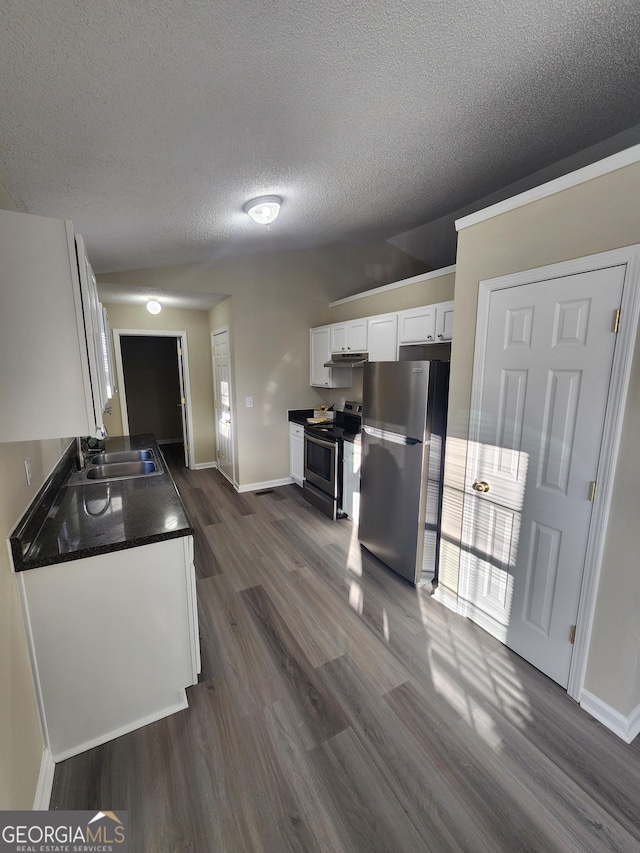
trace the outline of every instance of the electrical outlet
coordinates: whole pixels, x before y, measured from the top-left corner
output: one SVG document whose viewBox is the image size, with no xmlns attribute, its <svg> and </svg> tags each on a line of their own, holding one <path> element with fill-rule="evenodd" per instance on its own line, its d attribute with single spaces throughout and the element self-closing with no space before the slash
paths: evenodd
<svg viewBox="0 0 640 853">
<path fill-rule="evenodd" d="M 26 477 L 27 485 L 30 486 L 32 479 L 32 475 L 30 459 L 29 457 L 24 459 L 24 465 Z"/>
<path fill-rule="evenodd" d="M 251 409 L 254 405 L 254 401 L 253 396 L 247 396 L 246 399 L 246 407 Z"/>
</svg>

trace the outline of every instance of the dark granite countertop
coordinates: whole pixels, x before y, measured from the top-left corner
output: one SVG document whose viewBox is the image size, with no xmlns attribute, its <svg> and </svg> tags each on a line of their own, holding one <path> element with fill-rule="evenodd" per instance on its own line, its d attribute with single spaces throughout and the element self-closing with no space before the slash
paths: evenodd
<svg viewBox="0 0 640 853">
<path fill-rule="evenodd" d="M 289 422 L 291 422 L 302 425 L 306 425 L 308 417 L 313 417 L 314 410 L 312 408 L 306 409 L 288 410 L 288 418 Z"/>
<path fill-rule="evenodd" d="M 10 536 L 11 548 L 15 570 L 20 571 L 120 550 L 193 534 L 193 529 L 165 461 L 152 434 L 127 437 L 115 437 L 107 440 L 105 449 L 109 452 L 153 447 L 164 467 L 162 475 L 76 485 L 66 485 L 75 457 L 75 447 L 71 445 L 58 465 Z"/>
</svg>

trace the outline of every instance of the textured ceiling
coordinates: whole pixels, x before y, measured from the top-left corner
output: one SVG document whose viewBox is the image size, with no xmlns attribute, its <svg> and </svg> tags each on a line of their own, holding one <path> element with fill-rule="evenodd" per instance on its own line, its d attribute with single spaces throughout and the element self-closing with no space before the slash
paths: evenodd
<svg viewBox="0 0 640 853">
<path fill-rule="evenodd" d="M 98 290 L 100 299 L 103 303 L 136 306 L 146 305 L 147 300 L 158 300 L 164 308 L 186 308 L 196 310 L 208 310 L 221 301 L 225 299 L 227 295 L 202 292 L 178 291 L 168 291 L 162 288 L 136 287 L 105 282 L 98 282 Z"/>
<path fill-rule="evenodd" d="M 29 212 L 70 218 L 84 237 L 97 272 L 207 260 L 212 257 L 390 237 L 440 217 L 640 121 L 640 4 L 635 0 L 345 0 L 17 0 L 2 0 L 0 7 L 0 159 L 3 182 L 17 203 Z M 241 210 L 245 200 L 260 194 L 283 195 L 282 215 L 268 231 L 252 223 Z"/>
</svg>

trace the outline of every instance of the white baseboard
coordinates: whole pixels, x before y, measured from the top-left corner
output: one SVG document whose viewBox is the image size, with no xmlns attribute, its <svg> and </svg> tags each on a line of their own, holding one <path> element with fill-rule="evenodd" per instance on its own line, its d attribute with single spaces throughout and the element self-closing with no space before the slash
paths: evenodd
<svg viewBox="0 0 640 853">
<path fill-rule="evenodd" d="M 508 637 L 508 626 L 504 625 L 503 623 L 472 603 L 460 597 L 458 600 L 458 613 L 464 617 L 469 619 L 486 631 L 505 645 Z"/>
<path fill-rule="evenodd" d="M 49 810 L 51 796 L 54 778 L 55 766 L 50 750 L 45 748 L 43 752 L 38 780 L 33 805 L 33 810 Z"/>
<path fill-rule="evenodd" d="M 432 596 L 435 601 L 442 604 L 454 612 L 458 613 L 458 599 L 457 594 L 445 587 L 439 585 L 434 591 Z"/>
<path fill-rule="evenodd" d="M 613 732 L 627 743 L 631 743 L 640 732 L 640 704 L 630 714 L 625 716 L 584 688 L 580 697 L 580 706 L 592 716 Z"/>
<path fill-rule="evenodd" d="M 177 712 L 188 708 L 188 701 L 184 690 L 180 690 L 178 700 L 175 704 L 160 710 L 153 714 L 135 721 L 130 724 L 123 726 L 104 735 L 73 747 L 55 755 L 53 760 L 57 763 L 122 736 L 173 714 Z"/>
<path fill-rule="evenodd" d="M 217 464 L 214 460 L 213 462 L 197 463 L 193 465 L 193 470 L 197 470 L 213 468 L 218 468 Z"/>
<path fill-rule="evenodd" d="M 236 487 L 239 493 L 262 490 L 269 488 L 273 488 L 294 483 L 293 479 L 291 477 L 281 478 L 282 479 L 261 482 L 257 483 L 243 484 Z"/>
</svg>

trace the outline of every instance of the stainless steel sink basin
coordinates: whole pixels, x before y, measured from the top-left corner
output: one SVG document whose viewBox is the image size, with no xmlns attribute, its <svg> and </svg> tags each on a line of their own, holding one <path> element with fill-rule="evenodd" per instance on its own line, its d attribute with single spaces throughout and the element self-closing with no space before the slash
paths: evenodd
<svg viewBox="0 0 640 853">
<path fill-rule="evenodd" d="M 93 466 L 86 471 L 86 478 L 93 481 L 98 480 L 110 480 L 118 478 L 146 476 L 159 472 L 157 467 L 154 461 L 131 461 L 127 462 L 111 462 L 107 464 Z"/>
<path fill-rule="evenodd" d="M 91 465 L 102 465 L 115 463 L 134 462 L 145 461 L 149 460 L 154 461 L 154 452 L 150 449 L 143 449 L 139 450 L 133 450 L 114 452 L 99 453 L 91 458 Z"/>
<path fill-rule="evenodd" d="M 151 448 L 147 449 L 109 452 L 98 454 L 92 458 L 91 463 L 86 466 L 84 470 L 70 474 L 67 484 L 71 486 L 84 485 L 93 482 L 106 482 L 159 475 L 164 473 L 163 465 L 155 452 Z"/>
</svg>

